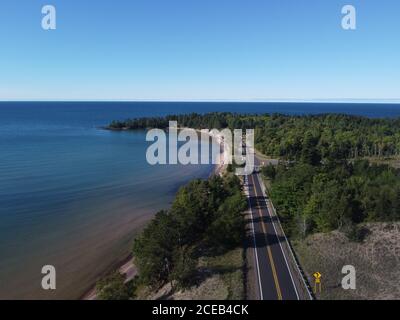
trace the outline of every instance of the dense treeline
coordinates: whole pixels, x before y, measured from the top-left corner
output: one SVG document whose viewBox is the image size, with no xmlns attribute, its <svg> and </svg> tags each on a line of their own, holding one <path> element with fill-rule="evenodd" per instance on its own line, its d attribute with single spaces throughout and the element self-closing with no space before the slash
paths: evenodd
<svg viewBox="0 0 400 320">
<path fill-rule="evenodd" d="M 242 213 L 246 206 L 246 200 L 241 191 L 240 181 L 234 174 L 223 178 L 215 176 L 207 180 L 195 180 L 179 190 L 170 210 L 159 212 L 142 233 L 135 241 L 134 248 L 135 263 L 139 270 L 142 281 L 148 285 L 157 285 L 167 282 L 173 282 L 178 286 L 188 286 L 193 279 L 193 274 L 196 263 L 196 257 L 199 249 L 214 251 L 235 247 L 241 244 L 243 234 L 244 222 Z"/>
<path fill-rule="evenodd" d="M 266 154 L 288 160 L 298 160 L 315 164 L 327 158 L 339 159 L 367 157 L 384 157 L 400 155 L 400 119 L 372 119 L 364 117 L 335 114 L 292 116 L 275 114 L 271 115 L 251 115 L 227 113 L 211 113 L 202 115 L 193 113 L 184 115 L 174 115 L 156 118 L 142 118 L 123 121 L 113 121 L 109 127 L 113 129 L 123 129 L 164 128 L 168 127 L 168 121 L 173 120 L 178 121 L 178 125 L 183 127 L 217 129 L 225 128 L 238 129 L 255 128 L 255 140 L 256 148 Z"/>
<path fill-rule="evenodd" d="M 314 232 L 325 232 L 338 229 L 343 231 L 356 240 L 361 236 L 357 225 L 362 222 L 389 221 L 400 220 L 400 170 L 392 168 L 386 165 L 372 165 L 366 160 L 358 160 L 354 162 L 334 162 L 326 163 L 316 166 L 301 161 L 287 165 L 282 164 L 277 167 L 268 166 L 262 171 L 272 181 L 271 198 L 278 211 L 287 233 L 292 237 L 302 237 Z"/>
<path fill-rule="evenodd" d="M 139 276 L 134 283 L 154 287 L 158 287 L 169 282 L 176 288 L 183 288 L 191 286 L 196 279 L 196 270 L 198 257 L 207 254 L 217 254 L 241 245 L 244 234 L 244 219 L 242 214 L 247 205 L 246 197 L 242 194 L 240 179 L 232 174 L 227 174 L 223 177 L 214 176 L 206 180 L 194 180 L 179 190 L 170 209 L 158 212 L 148 225 L 135 240 L 133 251 L 136 266 L 139 272 Z M 98 284 L 99 297 L 105 299 L 115 299 L 124 298 L 128 295 L 132 296 L 132 286 L 124 285 L 120 277 L 113 275 Z"/>
</svg>

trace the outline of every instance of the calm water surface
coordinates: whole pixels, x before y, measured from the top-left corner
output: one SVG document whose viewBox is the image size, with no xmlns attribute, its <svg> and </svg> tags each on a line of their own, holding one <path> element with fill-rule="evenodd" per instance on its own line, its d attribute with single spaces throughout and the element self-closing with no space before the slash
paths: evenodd
<svg viewBox="0 0 400 320">
<path fill-rule="evenodd" d="M 148 145 L 144 132 L 112 132 L 98 129 L 112 120 L 134 117 L 196 112 L 225 111 L 257 113 L 265 112 L 295 114 L 333 112 L 348 113 L 373 117 L 389 117 L 400 116 L 400 105 L 346 104 L 240 103 L 43 103 L 0 103 L 0 299 L 11 298 L 77 298 L 88 289 L 99 275 L 129 252 L 133 237 L 157 210 L 168 207 L 179 187 L 194 178 L 206 178 L 213 168 L 209 165 L 187 166 L 150 166 L 146 163 L 145 154 Z M 41 268 L 47 264 L 55 265 L 57 272 L 57 290 L 51 293 L 40 290 Z"/>
</svg>

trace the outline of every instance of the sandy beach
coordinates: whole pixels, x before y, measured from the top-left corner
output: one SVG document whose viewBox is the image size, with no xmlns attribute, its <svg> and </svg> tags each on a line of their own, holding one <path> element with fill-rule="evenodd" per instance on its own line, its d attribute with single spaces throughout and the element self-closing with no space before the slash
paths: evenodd
<svg viewBox="0 0 400 320">
<path fill-rule="evenodd" d="M 136 266 L 134 265 L 133 258 L 131 255 L 118 269 L 119 272 L 123 275 L 125 275 L 125 282 L 127 282 L 131 280 L 136 276 L 138 272 Z M 93 288 L 82 297 L 81 300 L 96 300 L 97 296 L 96 295 L 96 291 L 95 286 L 94 284 Z"/>
</svg>

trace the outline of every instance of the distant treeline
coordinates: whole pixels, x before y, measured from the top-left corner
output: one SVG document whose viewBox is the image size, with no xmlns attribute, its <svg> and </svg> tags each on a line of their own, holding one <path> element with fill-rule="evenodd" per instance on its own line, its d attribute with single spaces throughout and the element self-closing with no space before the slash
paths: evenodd
<svg viewBox="0 0 400 320">
<path fill-rule="evenodd" d="M 256 148 L 266 155 L 288 160 L 300 160 L 314 164 L 327 158 L 342 159 L 354 159 L 362 157 L 387 157 L 400 155 L 400 118 L 392 119 L 373 119 L 364 117 L 336 114 L 293 116 L 274 114 L 257 115 L 226 113 L 219 113 L 199 114 L 194 113 L 183 115 L 172 115 L 164 117 L 141 118 L 122 121 L 113 121 L 108 128 L 115 129 L 128 129 L 167 128 L 169 121 L 176 120 L 181 127 L 216 129 L 226 128 L 237 129 L 255 128 L 255 142 Z"/>
<path fill-rule="evenodd" d="M 223 177 L 214 176 L 206 180 L 194 180 L 179 190 L 170 209 L 158 212 L 148 225 L 135 240 L 133 249 L 134 261 L 140 275 L 135 280 L 125 284 L 121 275 L 115 274 L 99 282 L 97 288 L 100 299 L 128 299 L 134 297 L 136 286 L 149 286 L 155 289 L 169 282 L 176 288 L 183 288 L 188 287 L 196 283 L 197 276 L 196 272 L 198 259 L 202 256 L 219 254 L 242 245 L 244 234 L 244 221 L 243 212 L 247 206 L 246 198 L 242 192 L 239 178 L 232 174 L 228 174 Z"/>
</svg>

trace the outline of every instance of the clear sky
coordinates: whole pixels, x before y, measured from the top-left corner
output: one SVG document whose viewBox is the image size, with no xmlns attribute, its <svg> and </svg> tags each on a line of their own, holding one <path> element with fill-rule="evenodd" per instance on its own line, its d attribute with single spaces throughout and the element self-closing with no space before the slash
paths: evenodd
<svg viewBox="0 0 400 320">
<path fill-rule="evenodd" d="M 0 100 L 230 100 L 249 100 L 392 99 L 400 100 L 400 1 L 395 0 L 137 0 L 0 0 Z M 341 8 L 348 3 L 354 5 L 357 11 L 357 31 L 344 31 L 341 26 Z M 57 11 L 57 30 L 45 31 L 41 28 L 42 5 L 53 4 Z"/>
</svg>

